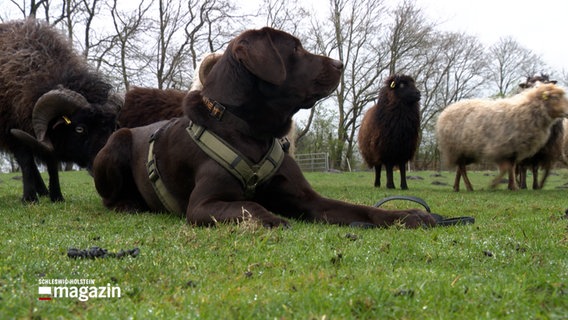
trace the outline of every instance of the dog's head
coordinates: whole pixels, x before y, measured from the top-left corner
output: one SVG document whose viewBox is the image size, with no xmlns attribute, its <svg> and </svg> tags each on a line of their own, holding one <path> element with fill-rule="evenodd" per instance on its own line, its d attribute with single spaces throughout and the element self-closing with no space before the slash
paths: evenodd
<svg viewBox="0 0 568 320">
<path fill-rule="evenodd" d="M 290 128 L 292 116 L 302 108 L 311 108 L 319 100 L 331 94 L 338 84 L 343 67 L 342 62 L 324 56 L 312 54 L 304 49 L 298 39 L 287 33 L 270 28 L 265 28 L 258 30 L 247 30 L 231 41 L 224 54 L 212 68 L 207 78 L 202 94 L 226 106 L 229 110 L 249 123 L 260 133 L 279 137 L 285 135 Z M 186 105 L 186 114 L 191 115 L 188 111 Z"/>
</svg>

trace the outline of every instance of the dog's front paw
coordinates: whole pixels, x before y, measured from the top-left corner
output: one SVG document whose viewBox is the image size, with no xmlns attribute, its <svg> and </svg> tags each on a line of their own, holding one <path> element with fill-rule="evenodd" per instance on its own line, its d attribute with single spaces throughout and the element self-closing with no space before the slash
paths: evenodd
<svg viewBox="0 0 568 320">
<path fill-rule="evenodd" d="M 415 209 L 411 209 L 403 213 L 400 222 L 404 224 L 405 226 L 409 228 L 428 227 L 432 227 L 436 225 L 436 221 L 433 216 L 428 213 L 424 211 Z"/>
<path fill-rule="evenodd" d="M 263 217 L 261 220 L 263 227 L 270 228 L 274 228 L 281 227 L 286 229 L 291 227 L 288 221 L 275 215 L 271 217 Z"/>
</svg>

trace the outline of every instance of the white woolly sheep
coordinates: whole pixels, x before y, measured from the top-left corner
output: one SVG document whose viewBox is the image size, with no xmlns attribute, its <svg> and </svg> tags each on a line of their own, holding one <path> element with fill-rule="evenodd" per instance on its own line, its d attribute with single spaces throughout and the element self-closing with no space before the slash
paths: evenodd
<svg viewBox="0 0 568 320">
<path fill-rule="evenodd" d="M 192 83 L 189 91 L 199 90 L 203 90 L 203 83 L 207 74 L 209 73 L 211 69 L 214 65 L 219 59 L 223 53 L 213 52 L 212 53 L 208 53 L 204 55 L 199 63 L 195 69 Z"/>
<path fill-rule="evenodd" d="M 484 160 L 494 162 L 499 165 L 500 175 L 491 183 L 492 188 L 497 185 L 506 172 L 510 173 L 508 188 L 512 190 L 517 189 L 514 171 L 514 166 L 517 162 L 533 155 L 545 144 L 550 134 L 551 127 L 558 118 L 568 116 L 568 101 L 562 88 L 553 84 L 543 84 L 539 86 L 528 89 L 512 97 L 494 100 L 475 99 L 459 101 L 449 106 L 440 114 L 436 127 L 436 132 L 440 151 L 447 165 L 458 166 L 453 189 L 459 191 L 460 178 L 463 177 L 467 190 L 472 191 L 473 189 L 466 173 L 466 165 Z"/>
</svg>

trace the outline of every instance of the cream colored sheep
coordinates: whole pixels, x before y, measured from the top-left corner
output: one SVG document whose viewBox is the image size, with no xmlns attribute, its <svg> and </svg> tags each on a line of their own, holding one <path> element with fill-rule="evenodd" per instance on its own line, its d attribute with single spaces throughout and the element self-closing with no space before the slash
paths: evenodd
<svg viewBox="0 0 568 320">
<path fill-rule="evenodd" d="M 514 167 L 515 163 L 533 155 L 545 144 L 549 136 L 551 127 L 556 119 L 568 116 L 568 100 L 566 100 L 564 90 L 555 84 L 544 84 L 524 91 L 512 97 L 494 100 L 475 99 L 459 101 L 447 107 L 439 116 L 436 128 L 436 132 L 440 151 L 447 165 L 457 166 L 454 190 L 459 191 L 460 178 L 463 177 L 467 190 L 472 191 L 473 189 L 466 173 L 466 165 L 484 160 L 494 162 L 499 165 L 500 175 L 492 181 L 491 187 L 495 187 L 507 171 L 509 175 L 508 189 L 517 190 L 517 185 L 515 180 Z"/>
<path fill-rule="evenodd" d="M 204 81 L 206 76 L 214 65 L 220 58 L 223 53 L 213 52 L 212 53 L 208 53 L 204 55 L 194 71 L 193 80 L 189 91 L 198 90 L 202 90 Z"/>
</svg>

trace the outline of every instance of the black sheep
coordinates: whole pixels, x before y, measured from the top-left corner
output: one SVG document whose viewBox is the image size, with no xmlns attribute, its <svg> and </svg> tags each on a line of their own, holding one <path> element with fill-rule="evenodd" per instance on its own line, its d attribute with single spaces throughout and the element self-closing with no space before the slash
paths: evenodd
<svg viewBox="0 0 568 320">
<path fill-rule="evenodd" d="M 89 68 L 85 59 L 74 51 L 66 37 L 50 26 L 33 19 L 28 20 L 0 23 L 0 150 L 10 151 L 15 157 L 22 171 L 23 181 L 23 201 L 34 202 L 38 200 L 38 195 L 49 195 L 52 201 L 63 201 L 58 178 L 58 161 L 73 162 L 89 169 L 96 154 L 102 147 L 116 126 L 116 115 L 122 104 L 122 99 L 112 91 L 113 87 L 97 73 Z M 46 163 L 49 175 L 49 191 L 45 185 L 35 163 L 35 156 Z"/>
<path fill-rule="evenodd" d="M 401 178 L 400 185 L 401 189 L 408 189 L 406 178 L 406 165 L 413 157 L 417 148 L 420 124 L 419 104 L 420 96 L 420 91 L 416 88 L 414 79 L 406 75 L 392 75 L 385 80 L 384 86 L 380 89 L 377 104 L 367 111 L 364 117 L 359 131 L 358 142 L 361 155 L 367 164 L 375 169 L 375 187 L 380 187 L 381 166 L 385 165 L 387 176 L 387 188 L 394 189 L 393 174 L 393 167 L 398 166 Z"/>
</svg>

